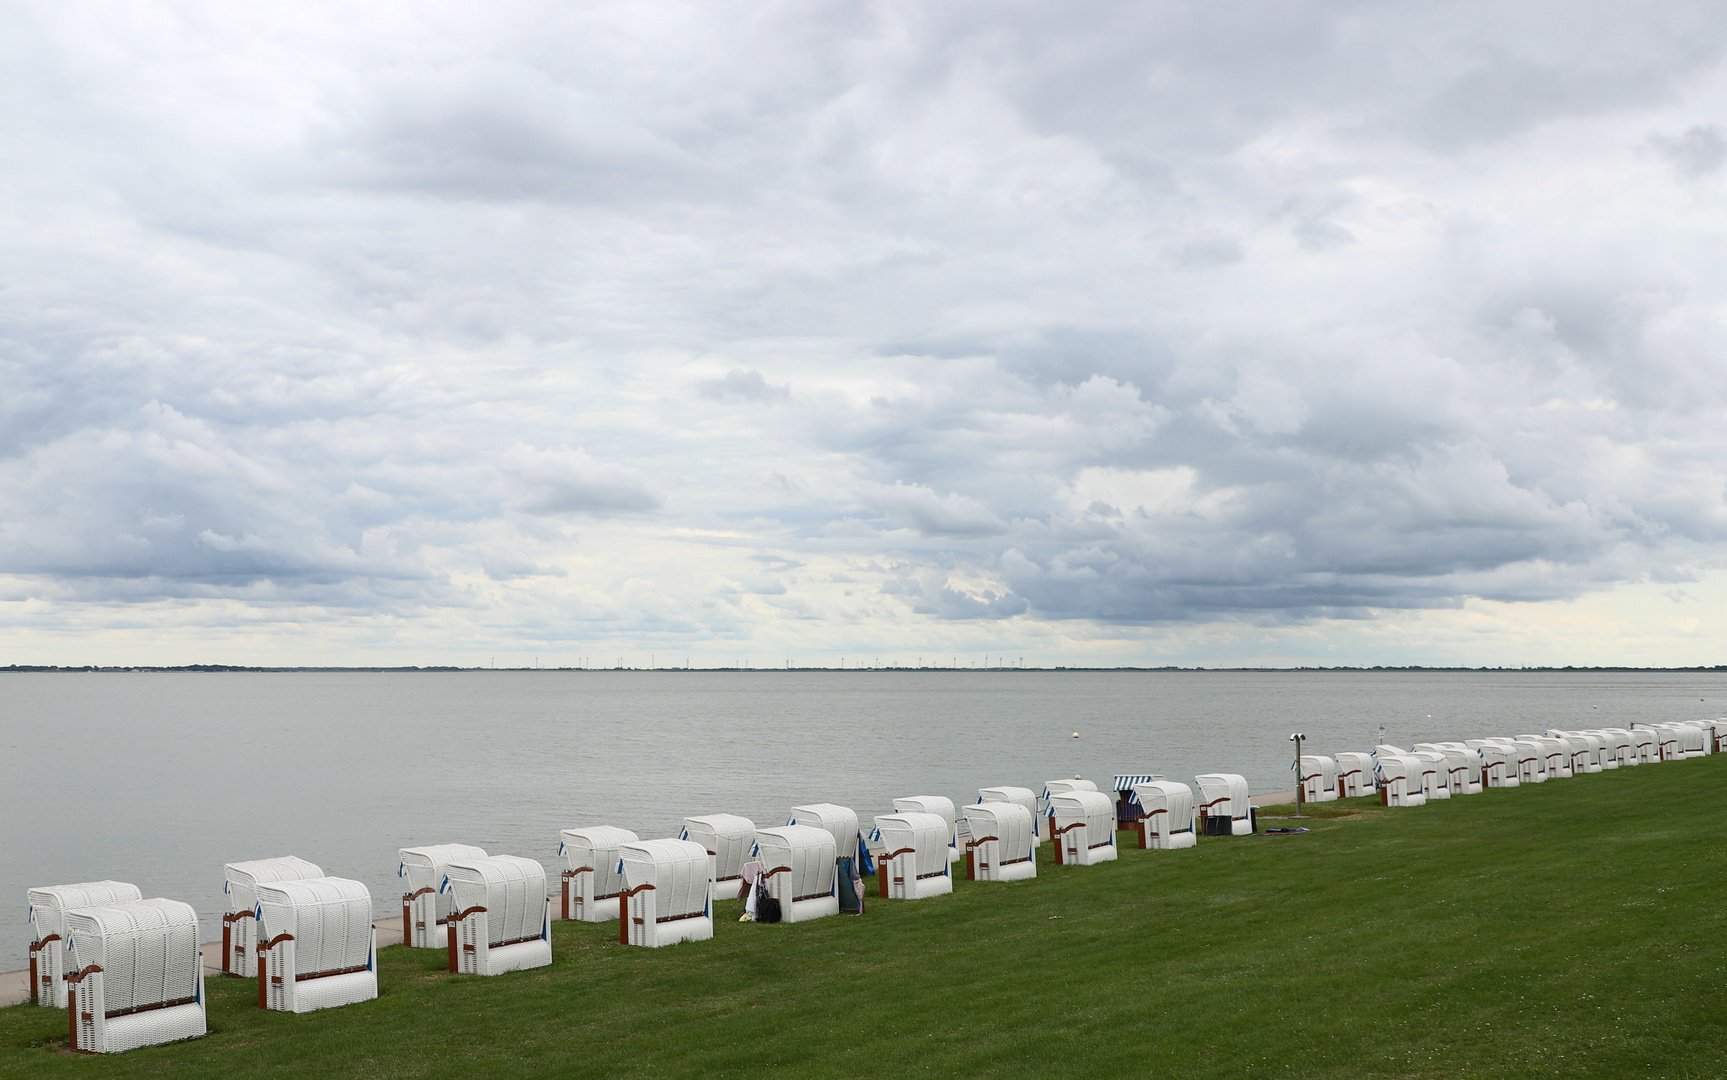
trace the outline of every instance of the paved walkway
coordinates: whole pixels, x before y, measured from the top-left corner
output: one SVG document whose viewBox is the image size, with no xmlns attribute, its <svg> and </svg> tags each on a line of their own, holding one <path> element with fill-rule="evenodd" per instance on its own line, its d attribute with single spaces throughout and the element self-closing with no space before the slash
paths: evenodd
<svg viewBox="0 0 1727 1080">
<path fill-rule="evenodd" d="M 0 973 L 0 1008 L 29 1000 L 29 970 L 22 971 Z M 379 948 L 402 944 L 402 920 L 399 916 L 374 921 Z M 221 946 L 220 941 L 201 944 L 204 973 L 207 979 L 222 977 Z"/>
</svg>

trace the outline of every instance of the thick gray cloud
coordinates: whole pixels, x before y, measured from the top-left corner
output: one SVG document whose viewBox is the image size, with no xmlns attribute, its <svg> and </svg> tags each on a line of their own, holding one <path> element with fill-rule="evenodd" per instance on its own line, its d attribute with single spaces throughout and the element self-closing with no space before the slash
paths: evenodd
<svg viewBox="0 0 1727 1080">
<path fill-rule="evenodd" d="M 293 608 L 292 619 L 451 618 L 476 642 L 511 624 L 542 640 L 746 640 L 820 623 L 835 645 L 902 639 L 911 624 L 1037 622 L 1099 628 L 1229 621 L 1283 625 L 1494 601 L 1562 601 L 1627 582 L 1688 580 L 1719 564 L 1727 532 L 1721 208 L 1724 15 L 1710 4 L 1067 4 L 566 5 L 303 6 L 274 13 L 190 3 L 136 6 L 26 5 L 0 45 L 6 112 L 0 171 L 0 597 L 34 620 L 127 618 L 155 601 Z"/>
</svg>

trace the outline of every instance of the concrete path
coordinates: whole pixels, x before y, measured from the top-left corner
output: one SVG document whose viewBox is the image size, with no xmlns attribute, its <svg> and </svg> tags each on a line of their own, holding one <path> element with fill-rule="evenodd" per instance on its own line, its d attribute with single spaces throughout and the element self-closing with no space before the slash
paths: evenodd
<svg viewBox="0 0 1727 1080">
<path fill-rule="evenodd" d="M 0 973 L 0 1007 L 15 1005 L 29 1000 L 29 970 L 22 971 Z M 373 921 L 373 925 L 377 933 L 377 942 L 380 949 L 402 943 L 402 920 L 400 916 Z M 220 941 L 201 944 L 201 949 L 204 973 L 207 980 L 222 977 L 221 946 Z"/>
</svg>

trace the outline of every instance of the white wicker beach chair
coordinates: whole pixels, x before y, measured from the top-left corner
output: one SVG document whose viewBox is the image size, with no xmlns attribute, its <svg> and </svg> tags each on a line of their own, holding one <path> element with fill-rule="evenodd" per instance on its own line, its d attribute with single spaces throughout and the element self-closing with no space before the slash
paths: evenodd
<svg viewBox="0 0 1727 1080">
<path fill-rule="evenodd" d="M 1623 728 L 1603 728 L 1600 732 L 1606 742 L 1603 753 L 1603 765 L 1607 768 L 1621 768 L 1635 766 L 1638 762 L 1636 744 L 1629 729 Z"/>
<path fill-rule="evenodd" d="M 1118 856 L 1115 840 L 1116 812 L 1114 802 L 1104 793 L 1094 790 L 1051 794 L 1049 798 L 1051 834 L 1056 864 L 1066 866 L 1087 866 L 1115 860 Z"/>
<path fill-rule="evenodd" d="M 1571 745 L 1571 766 L 1573 775 L 1578 776 L 1599 772 L 1603 770 L 1602 758 L 1605 741 L 1598 731 L 1553 729 Z"/>
<path fill-rule="evenodd" d="M 1053 794 L 1067 793 L 1075 791 L 1094 791 L 1099 790 L 1094 782 L 1077 777 L 1072 778 L 1051 780 L 1046 781 L 1039 798 L 1039 815 L 1047 818 L 1049 811 L 1048 799 Z"/>
<path fill-rule="evenodd" d="M 968 805 L 961 810 L 968 825 L 967 858 L 967 875 L 969 880 L 1002 882 L 1035 878 L 1037 871 L 1035 855 L 1037 840 L 1033 827 L 1036 818 L 1026 806 L 1017 802 L 992 801 Z"/>
<path fill-rule="evenodd" d="M 1712 754 L 1723 752 L 1723 744 L 1727 742 L 1727 719 L 1705 719 L 1691 722 L 1703 730 L 1705 741 L 1704 754 Z"/>
<path fill-rule="evenodd" d="M 441 890 L 451 894 L 454 908 L 446 925 L 449 972 L 490 976 L 551 965 L 549 881 L 542 865 L 534 860 L 507 855 L 453 860 L 447 864 Z"/>
<path fill-rule="evenodd" d="M 1510 750 L 1516 755 L 1514 759 L 1518 778 L 1524 784 L 1545 782 L 1549 777 L 1546 770 L 1547 754 L 1546 747 L 1537 740 L 1525 738 L 1507 740 Z"/>
<path fill-rule="evenodd" d="M 639 838 L 633 831 L 611 826 L 597 826 L 564 830 L 560 834 L 559 854 L 565 861 L 560 884 L 560 919 L 598 923 L 619 918 L 619 900 L 623 887 L 619 864 L 619 851 L 622 844 L 636 842 Z"/>
<path fill-rule="evenodd" d="M 1567 737 L 1574 742 L 1580 737 L 1585 743 L 1582 768 L 1580 769 L 1574 757 L 1573 772 L 1598 773 L 1607 768 L 1606 739 L 1603 733 L 1597 730 L 1579 730 L 1566 733 Z"/>
<path fill-rule="evenodd" d="M 787 826 L 758 830 L 752 850 L 753 857 L 762 863 L 767 894 L 779 902 L 782 922 L 801 922 L 839 914 L 836 866 L 836 847 L 833 834 L 821 826 L 793 824 Z"/>
<path fill-rule="evenodd" d="M 755 826 L 749 819 L 729 814 L 686 817 L 679 838 L 701 844 L 708 853 L 713 867 L 711 893 L 712 900 L 737 900 L 743 884 L 742 867 L 754 838 Z"/>
<path fill-rule="evenodd" d="M 256 886 L 263 883 L 324 877 L 323 870 L 315 864 L 293 856 L 273 858 L 226 864 L 224 892 L 227 898 L 227 911 L 224 916 L 222 940 L 223 973 L 249 978 L 256 977 L 255 950 L 258 931 L 254 921 L 257 902 Z"/>
<path fill-rule="evenodd" d="M 1576 733 L 1592 737 L 1593 760 L 1597 767 L 1596 771 L 1604 771 L 1618 767 L 1617 755 L 1614 751 L 1612 738 L 1605 729 L 1583 729 Z"/>
<path fill-rule="evenodd" d="M 1300 758 L 1300 771 L 1299 784 L 1306 802 L 1328 802 L 1338 798 L 1338 763 L 1333 757 L 1322 755 L 1305 755 Z"/>
<path fill-rule="evenodd" d="M 1713 749 L 1713 730 L 1711 725 L 1695 721 L 1684 721 L 1664 725 L 1674 731 L 1678 738 L 1679 747 L 1677 757 L 1681 760 L 1708 755 Z"/>
<path fill-rule="evenodd" d="M 1638 764 L 1659 763 L 1662 759 L 1658 733 L 1647 727 L 1640 725 L 1633 725 L 1629 730 L 1635 754 L 1635 759 Z"/>
<path fill-rule="evenodd" d="M 1711 753 L 1727 753 L 1727 717 L 1713 719 L 1711 723 L 1711 728 L 1714 738 Z"/>
<path fill-rule="evenodd" d="M 1665 762 L 1682 760 L 1684 756 L 1684 747 L 1676 725 L 1665 723 L 1642 725 L 1654 733 L 1656 745 L 1656 757 L 1658 761 Z"/>
<path fill-rule="evenodd" d="M 483 848 L 460 844 L 443 844 L 399 849 L 399 876 L 408 884 L 402 898 L 403 943 L 409 947 L 447 949 L 446 922 L 452 910 L 452 896 L 439 891 L 447 864 L 454 859 L 486 857 Z"/>
<path fill-rule="evenodd" d="M 1513 787 L 1518 786 L 1519 780 L 1516 774 L 1514 755 L 1504 746 L 1491 740 L 1469 740 L 1464 744 L 1480 756 L 1481 766 L 1481 785 L 1485 789 Z"/>
<path fill-rule="evenodd" d="M 112 1053 L 203 1036 L 207 1032 L 203 976 L 196 912 L 189 904 L 158 898 L 75 909 L 65 912 L 70 1049 L 81 1053 Z"/>
<path fill-rule="evenodd" d="M 826 829 L 834 839 L 836 860 L 842 858 L 857 858 L 860 831 L 858 814 L 849 808 L 830 803 L 819 803 L 792 807 L 787 825 L 803 825 Z"/>
<path fill-rule="evenodd" d="M 948 823 L 948 860 L 954 863 L 964 856 L 958 832 L 959 815 L 953 801 L 945 796 L 913 796 L 893 799 L 893 807 L 896 812 L 936 814 Z"/>
<path fill-rule="evenodd" d="M 1426 799 L 1420 788 L 1420 777 L 1425 763 L 1392 747 L 1382 746 L 1375 750 L 1376 778 L 1383 805 L 1390 807 L 1411 807 L 1425 805 Z"/>
<path fill-rule="evenodd" d="M 1198 774 L 1195 779 L 1198 790 L 1198 810 L 1205 835 L 1251 835 L 1255 830 L 1249 787 L 1245 777 L 1238 774 L 1218 774 Z"/>
<path fill-rule="evenodd" d="M 1547 779 L 1571 778 L 1571 747 L 1568 740 L 1541 735 L 1526 734 L 1518 736 L 1519 740 L 1534 743 L 1540 746 L 1542 754 L 1542 764 Z"/>
<path fill-rule="evenodd" d="M 1371 753 L 1357 752 L 1344 752 L 1335 755 L 1338 767 L 1338 782 L 1340 797 L 1349 798 L 1368 796 L 1374 794 L 1373 768 L 1375 764 Z"/>
<path fill-rule="evenodd" d="M 1193 847 L 1196 843 L 1195 822 L 1195 796 L 1189 785 L 1167 780 L 1159 780 L 1134 785 L 1131 798 L 1142 813 L 1137 823 L 1140 847 L 1144 849 L 1169 850 Z"/>
<path fill-rule="evenodd" d="M 620 845 L 620 861 L 624 887 L 619 926 L 620 943 L 653 948 L 714 937 L 712 911 L 712 858 L 702 843 L 681 839 L 655 839 Z"/>
<path fill-rule="evenodd" d="M 1480 749 L 1484 756 L 1484 761 L 1491 757 L 1489 748 L 1496 750 L 1500 756 L 1503 782 L 1489 786 L 1510 787 L 1520 786 L 1525 770 L 1523 759 L 1530 756 L 1528 748 L 1518 746 L 1515 739 L 1500 737 L 1492 737 L 1487 739 L 1466 741 L 1466 745 Z"/>
<path fill-rule="evenodd" d="M 1405 754 L 1419 763 L 1419 789 L 1427 800 L 1450 799 L 1451 793 L 1447 784 L 1449 763 L 1443 751 L 1427 750 L 1410 750 Z"/>
<path fill-rule="evenodd" d="M 370 1000 L 377 998 L 376 933 L 372 925 L 372 900 L 366 885 L 350 879 L 326 877 L 258 884 L 256 916 L 261 939 L 259 943 L 258 1008 L 303 1013 Z"/>
<path fill-rule="evenodd" d="M 903 812 L 875 817 L 874 832 L 883 847 L 877 862 L 879 896 L 895 899 L 920 899 L 953 892 L 953 883 L 948 855 L 951 827 L 938 814 Z"/>
<path fill-rule="evenodd" d="M 1482 789 L 1481 774 L 1482 762 L 1480 753 L 1459 742 L 1419 743 L 1412 748 L 1418 752 L 1436 752 L 1443 756 L 1444 785 L 1448 792 L 1454 796 L 1480 793 Z"/>
<path fill-rule="evenodd" d="M 978 789 L 978 804 L 993 802 L 1003 802 L 1021 805 L 1026 808 L 1032 819 L 1034 837 L 1041 837 L 1042 827 L 1039 811 L 1039 798 L 1036 792 L 1029 788 L 1014 786 L 996 786 Z"/>
<path fill-rule="evenodd" d="M 140 900 L 141 892 L 134 884 L 105 880 L 91 882 L 27 889 L 29 917 L 34 937 L 29 947 L 28 972 L 30 999 L 45 1007 L 66 1008 L 67 986 L 63 978 L 65 954 L 65 913 L 84 907 L 106 906 Z"/>
</svg>

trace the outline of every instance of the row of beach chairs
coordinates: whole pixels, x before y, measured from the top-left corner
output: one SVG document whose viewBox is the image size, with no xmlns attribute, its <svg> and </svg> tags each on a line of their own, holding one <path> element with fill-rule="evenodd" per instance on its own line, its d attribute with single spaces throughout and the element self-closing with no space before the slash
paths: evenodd
<svg viewBox="0 0 1727 1080">
<path fill-rule="evenodd" d="M 762 828 L 735 814 L 691 816 L 675 838 L 647 839 L 615 825 L 568 829 L 560 834 L 557 888 L 540 862 L 456 843 L 400 849 L 402 945 L 446 950 L 450 973 L 492 975 L 550 965 L 553 912 L 566 921 L 618 922 L 620 943 L 651 947 L 712 938 L 715 900 L 740 897 L 757 884 L 789 923 L 863 911 L 862 891 L 854 883 L 873 873 L 881 899 L 921 899 L 953 892 L 954 867 L 963 861 L 969 880 L 1004 882 L 1036 877 L 1038 844 L 1048 839 L 1058 866 L 1089 866 L 1117 859 L 1117 829 L 1134 831 L 1143 850 L 1192 848 L 1198 835 L 1247 835 L 1257 828 L 1246 779 L 1236 773 L 1196 775 L 1196 788 L 1153 774 L 1116 777 L 1114 797 L 1081 778 L 1047 781 L 1041 793 L 1013 786 L 979 788 L 977 803 L 958 807 L 943 795 L 901 798 L 865 832 L 855 811 L 828 802 L 794 807 L 785 825 Z M 67 1009 L 71 1049 L 106 1054 L 205 1034 L 204 981 L 196 911 L 183 901 L 144 898 L 134 884 L 102 881 L 30 889 L 30 992 L 41 1005 Z M 371 893 L 360 881 L 327 875 L 316 863 L 288 856 L 226 865 L 221 955 L 223 973 L 257 980 L 259 1008 L 302 1013 L 376 998 L 378 942 Z M 1378 793 L 1387 806 L 1412 806 L 1437 798 L 1727 750 L 1726 720 L 1441 743 L 1300 758 L 1299 782 L 1307 802 Z"/>
<path fill-rule="evenodd" d="M 1727 751 L 1727 719 L 1719 719 L 1583 730 L 1548 729 L 1544 733 L 1454 742 L 1418 743 L 1409 749 L 1380 744 L 1372 751 L 1302 756 L 1298 781 L 1304 801 L 1319 802 L 1378 794 L 1384 806 L 1423 806 L 1427 801 L 1641 765 L 1675 761 Z"/>
</svg>

